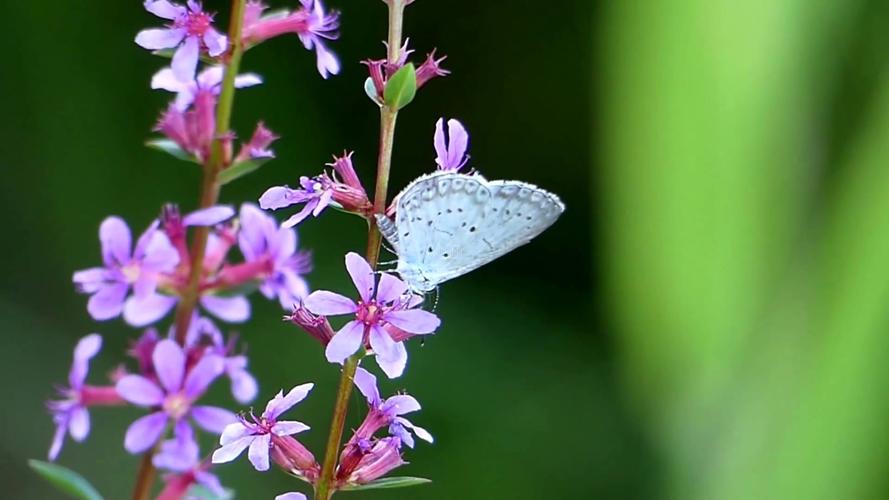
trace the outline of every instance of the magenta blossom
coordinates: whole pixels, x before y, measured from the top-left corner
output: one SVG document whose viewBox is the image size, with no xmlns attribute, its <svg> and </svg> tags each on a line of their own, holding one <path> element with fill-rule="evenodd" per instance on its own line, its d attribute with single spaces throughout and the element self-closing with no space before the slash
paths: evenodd
<svg viewBox="0 0 889 500">
<path fill-rule="evenodd" d="M 347 470 L 343 470 L 344 480 L 347 484 L 366 484 L 379 478 L 405 463 L 401 456 L 401 442 L 399 438 L 390 436 L 371 442 L 363 443 L 359 460 Z"/>
<path fill-rule="evenodd" d="M 179 110 L 175 103 L 171 103 L 161 115 L 154 129 L 161 133 L 174 142 L 184 151 L 194 156 L 201 164 L 209 157 L 212 143 L 216 135 L 215 128 L 215 117 L 217 101 L 217 97 L 210 92 L 198 92 L 190 109 L 184 110 Z"/>
<path fill-rule="evenodd" d="M 58 456 L 62 447 L 65 435 L 70 434 L 71 438 L 78 442 L 82 442 L 88 435 L 90 431 L 90 419 L 87 407 L 95 405 L 114 405 L 123 404 L 123 400 L 118 395 L 113 387 L 99 387 L 86 385 L 85 381 L 89 370 L 89 361 L 101 350 L 102 340 L 100 335 L 94 333 L 83 337 L 75 347 L 72 366 L 69 375 L 69 387 L 58 389 L 63 399 L 51 401 L 47 404 L 52 414 L 56 429 L 48 455 L 49 460 L 54 461 Z"/>
<path fill-rule="evenodd" d="M 285 11 L 263 16 L 266 6 L 260 2 L 248 2 L 245 12 L 243 38 L 248 45 L 253 45 L 282 34 L 291 33 L 298 35 L 305 48 L 309 50 L 315 50 L 317 59 L 317 68 L 322 77 L 326 79 L 331 74 L 337 74 L 340 70 L 340 64 L 337 58 L 326 46 L 324 40 L 336 40 L 339 36 L 339 13 L 335 11 L 326 13 L 320 0 L 299 0 L 303 7 L 293 12 Z"/>
<path fill-rule="evenodd" d="M 186 426 L 182 435 L 161 443 L 160 449 L 153 459 L 154 465 L 160 469 L 176 472 L 178 474 L 169 474 L 164 476 L 165 486 L 156 500 L 181 500 L 194 484 L 200 484 L 214 494 L 221 498 L 225 497 L 226 492 L 218 478 L 208 471 L 212 465 L 199 459 L 199 449 L 191 428 Z"/>
<path fill-rule="evenodd" d="M 212 27 L 213 16 L 203 11 L 201 3 L 194 0 L 188 0 L 187 7 L 164 0 L 145 0 L 144 8 L 158 17 L 172 21 L 166 28 L 144 30 L 138 33 L 135 40 L 138 45 L 150 50 L 156 50 L 177 48 L 172 60 L 171 69 L 178 80 L 185 82 L 193 80 L 201 50 L 206 49 L 210 56 L 217 57 L 224 53 L 228 45 L 228 39 Z"/>
<path fill-rule="evenodd" d="M 279 138 L 279 137 L 266 127 L 263 122 L 259 122 L 256 127 L 253 134 L 248 142 L 243 144 L 235 160 L 235 164 L 252 159 L 263 159 L 274 158 L 274 153 L 270 148 L 271 144 Z"/>
<path fill-rule="evenodd" d="M 259 206 L 266 210 L 275 210 L 297 204 L 304 204 L 303 209 L 282 223 L 282 227 L 289 228 L 298 224 L 310 215 L 317 217 L 331 202 L 334 192 L 332 183 L 324 176 L 313 178 L 302 176 L 300 180 L 301 189 L 292 189 L 287 186 L 277 186 L 267 189 L 259 199 Z"/>
<path fill-rule="evenodd" d="M 421 439 L 430 443 L 434 442 L 431 434 L 423 428 L 414 425 L 402 415 L 420 410 L 421 406 L 414 397 L 402 394 L 393 396 L 385 400 L 381 399 L 375 376 L 366 370 L 358 367 L 353 380 L 356 386 L 365 397 L 369 406 L 369 412 L 363 424 L 355 433 L 356 439 L 370 439 L 377 429 L 385 425 L 389 425 L 389 433 L 398 438 L 410 448 L 414 448 L 414 440 L 411 432 Z"/>
<path fill-rule="evenodd" d="M 346 297 L 330 291 L 315 291 L 304 300 L 305 307 L 312 313 L 326 316 L 348 314 L 354 314 L 355 318 L 344 325 L 326 346 L 326 357 L 330 362 L 341 363 L 364 345 L 369 343 L 381 368 L 392 379 L 402 374 L 407 362 L 407 352 L 402 341 L 396 341 L 384 327 L 391 324 L 406 332 L 419 335 L 433 333 L 441 323 L 434 313 L 414 308 L 418 304 L 411 296 L 405 283 L 391 274 L 381 273 L 378 284 L 371 266 L 359 255 L 351 251 L 346 256 L 346 267 L 359 293 L 360 299 L 357 303 Z"/>
<path fill-rule="evenodd" d="M 202 396 L 209 386 L 225 370 L 222 358 L 211 354 L 205 355 L 186 373 L 188 362 L 185 351 L 173 340 L 164 339 L 157 342 L 152 357 L 154 371 L 157 381 L 138 375 L 127 375 L 117 382 L 117 392 L 127 401 L 138 406 L 154 408 L 154 412 L 133 422 L 127 430 L 124 445 L 127 451 L 134 454 L 140 453 L 152 447 L 162 435 L 168 423 L 173 423 L 175 436 L 185 442 L 191 431 L 188 420 L 189 416 L 203 429 L 218 434 L 229 424 L 237 420 L 236 416 L 227 410 L 208 406 L 197 406 L 193 403 Z M 185 446 L 179 448 L 188 451 Z"/>
<path fill-rule="evenodd" d="M 154 221 L 138 240 L 132 249 L 131 234 L 126 223 L 120 217 L 112 216 L 102 222 L 99 233 L 104 267 L 91 268 L 73 273 L 73 280 L 79 291 L 91 295 L 87 308 L 91 316 L 97 320 L 106 320 L 119 316 L 123 310 L 125 320 L 132 325 L 141 326 L 138 316 L 142 313 L 137 302 L 154 295 L 161 274 L 173 271 L 180 261 L 180 257 L 166 235 L 158 229 L 159 221 Z M 135 295 L 126 299 L 131 286 Z"/>
<path fill-rule="evenodd" d="M 263 280 L 260 286 L 261 293 L 268 298 L 277 298 L 282 308 L 288 311 L 308 295 L 308 285 L 302 276 L 311 270 L 311 259 L 309 253 L 297 251 L 297 235 L 294 229 L 287 227 L 278 227 L 274 218 L 268 215 L 254 205 L 245 203 L 241 206 L 240 215 L 241 229 L 239 235 L 239 246 L 247 262 L 263 264 L 266 271 L 260 274 Z"/>
<path fill-rule="evenodd" d="M 204 349 L 204 353 L 218 356 L 223 359 L 224 367 L 224 373 L 230 380 L 232 396 L 241 404 L 246 404 L 250 402 L 256 397 L 258 390 L 258 385 L 254 376 L 247 370 L 248 358 L 242 354 L 233 354 L 234 348 L 234 336 L 230 336 L 229 342 L 226 343 L 220 330 L 209 318 L 200 317 L 195 314 L 189 325 L 189 331 L 186 338 L 186 345 L 190 347 L 188 351 Z M 169 338 L 175 338 L 175 328 L 171 328 Z M 202 342 L 205 338 L 210 343 L 205 348 Z"/>
<path fill-rule="evenodd" d="M 220 95 L 224 72 L 224 66 L 216 65 L 203 70 L 195 79 L 184 81 L 177 77 L 172 68 L 165 68 L 157 72 L 152 78 L 151 89 L 160 89 L 176 93 L 175 106 L 178 111 L 185 111 L 195 100 L 197 95 L 202 92 L 207 92 L 215 96 Z M 245 88 L 261 84 L 263 79 L 255 73 L 245 73 L 235 77 L 234 84 L 235 88 Z"/>
<path fill-rule="evenodd" d="M 309 383 L 294 387 L 285 396 L 281 390 L 273 399 L 269 401 L 262 415 L 258 418 L 251 413 L 249 422 L 244 416 L 237 422 L 228 425 L 222 432 L 220 439 L 221 447 L 212 454 L 212 463 L 227 463 L 238 457 L 249 446 L 248 459 L 257 471 L 267 471 L 270 466 L 270 451 L 274 437 L 288 436 L 308 430 L 309 426 L 297 421 L 278 420 L 279 416 L 307 397 L 314 385 Z"/>
<path fill-rule="evenodd" d="M 370 59 L 361 62 L 368 66 L 370 83 L 366 83 L 366 88 L 370 85 L 373 89 L 368 89 L 369 96 L 378 104 L 382 104 L 385 86 L 389 79 L 408 62 L 408 57 L 415 51 L 408 49 L 409 41 L 407 38 L 399 51 L 398 60 L 392 61 L 385 59 Z M 442 69 L 441 64 L 447 56 L 436 58 L 434 50 L 429 53 L 424 61 L 415 71 L 417 88 L 420 88 L 433 78 L 450 74 L 448 70 Z M 386 47 L 388 52 L 388 44 L 383 42 Z"/>
<path fill-rule="evenodd" d="M 469 161 L 469 156 L 465 154 L 468 146 L 469 136 L 466 130 L 460 122 L 454 119 L 448 120 L 448 133 L 446 139 L 443 124 L 444 119 L 440 118 L 437 122 L 434 137 L 434 147 L 437 154 L 436 161 L 439 170 L 444 171 L 459 171 Z"/>
<path fill-rule="evenodd" d="M 190 213 L 180 219 L 177 210 L 166 210 L 163 217 L 164 229 L 181 255 L 188 255 L 185 244 L 185 228 L 192 226 L 214 226 L 231 217 L 234 211 L 230 206 L 212 206 Z M 145 326 L 162 318 L 173 309 L 180 299 L 179 295 L 168 295 L 152 291 L 148 294 L 135 296 L 124 305 L 124 316 L 132 326 Z M 239 295 L 225 296 L 207 292 L 202 294 L 199 300 L 201 306 L 216 317 L 225 321 L 234 323 L 246 321 L 250 315 L 250 303 L 244 296 Z M 220 240 L 212 234 L 208 244 L 205 267 L 210 260 L 215 266 L 223 257 L 217 247 L 224 246 Z"/>
</svg>

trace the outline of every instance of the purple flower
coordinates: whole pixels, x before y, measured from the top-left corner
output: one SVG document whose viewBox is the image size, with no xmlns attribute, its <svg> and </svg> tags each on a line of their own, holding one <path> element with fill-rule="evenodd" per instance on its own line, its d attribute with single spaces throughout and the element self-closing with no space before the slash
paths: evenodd
<svg viewBox="0 0 889 500">
<path fill-rule="evenodd" d="M 195 406 L 194 402 L 203 395 L 209 386 L 224 370 L 224 362 L 218 355 L 204 355 L 186 374 L 187 360 L 186 353 L 174 340 L 164 339 L 156 343 L 152 357 L 154 371 L 158 383 L 140 375 L 127 375 L 117 382 L 118 393 L 126 400 L 135 405 L 157 409 L 158 410 L 133 422 L 127 430 L 124 444 L 127 451 L 134 454 L 141 453 L 155 444 L 161 436 L 169 422 L 175 423 L 174 431 L 177 438 L 185 441 L 190 431 L 188 417 L 192 418 L 201 427 L 210 432 L 219 433 L 229 424 L 237 420 L 236 416 L 227 410 L 208 406 Z"/>
<path fill-rule="evenodd" d="M 193 80 L 202 46 L 206 49 L 210 56 L 215 57 L 224 53 L 228 45 L 227 38 L 212 27 L 213 16 L 203 11 L 200 1 L 189 0 L 186 7 L 163 0 L 146 0 L 144 4 L 145 9 L 159 17 L 173 21 L 165 28 L 144 30 L 138 33 L 135 40 L 138 45 L 150 50 L 170 49 L 178 47 L 173 57 L 171 66 L 175 75 L 180 81 L 187 82 Z"/>
<path fill-rule="evenodd" d="M 91 295 L 88 305 L 88 311 L 95 320 L 105 320 L 113 318 L 124 312 L 124 319 L 133 326 L 145 325 L 138 320 L 140 311 L 135 302 L 154 295 L 161 274 L 173 271 L 179 263 L 179 255 L 165 234 L 158 230 L 158 221 L 154 221 L 138 240 L 134 249 L 131 246 L 131 233 L 125 222 L 119 217 L 114 216 L 104 219 L 99 231 L 104 267 L 91 268 L 73 273 L 73 280 L 80 291 Z M 131 285 L 135 293 L 127 300 L 127 295 Z"/>
<path fill-rule="evenodd" d="M 375 353 L 378 364 L 391 379 L 400 376 L 406 366 L 407 353 L 402 341 L 396 341 L 384 328 L 387 323 L 407 332 L 420 335 L 433 333 L 441 323 L 434 313 L 414 308 L 418 304 L 407 292 L 407 285 L 391 274 L 382 273 L 377 284 L 372 267 L 359 255 L 350 251 L 345 257 L 347 269 L 359 293 L 360 299 L 357 303 L 346 297 L 330 291 L 315 291 L 304 300 L 305 307 L 313 313 L 326 316 L 348 314 L 355 314 L 355 318 L 344 325 L 334 336 L 326 347 L 326 357 L 330 362 L 341 363 L 368 342 Z"/>
<path fill-rule="evenodd" d="M 339 12 L 325 13 L 321 0 L 299 0 L 303 7 L 293 12 L 284 12 L 261 17 L 266 6 L 259 2 L 250 2 L 247 6 L 245 13 L 243 38 L 247 44 L 253 45 L 282 34 L 291 33 L 297 34 L 306 49 L 315 50 L 317 59 L 317 68 L 322 77 L 326 79 L 331 74 L 337 74 L 340 70 L 340 65 L 335 55 L 327 49 L 324 40 L 334 40 L 338 38 Z"/>
<path fill-rule="evenodd" d="M 154 130 L 160 132 L 173 141 L 184 151 L 196 157 L 199 162 L 203 163 L 210 155 L 210 150 L 215 134 L 215 114 L 217 102 L 216 96 L 207 92 L 200 92 L 196 95 L 192 108 L 186 111 L 181 111 L 176 107 L 175 103 L 171 103 L 158 120 Z"/>
<path fill-rule="evenodd" d="M 346 475 L 346 482 L 356 484 L 366 484 L 383 476 L 392 470 L 404 464 L 400 451 L 401 443 L 400 438 L 390 436 L 378 440 L 371 444 L 367 444 L 368 450 L 361 453 L 361 458 Z"/>
<path fill-rule="evenodd" d="M 90 419 L 87 407 L 95 405 L 115 405 L 122 404 L 123 400 L 119 397 L 113 387 L 99 387 L 89 386 L 85 384 L 89 369 L 89 361 L 100 351 L 102 344 L 102 339 L 100 335 L 93 333 L 82 338 L 75 347 L 72 366 L 69 375 L 69 387 L 57 390 L 63 399 L 51 401 L 47 404 L 52 414 L 56 429 L 48 455 L 49 460 L 54 461 L 58 456 L 61 450 L 65 435 L 70 434 L 71 438 L 78 442 L 82 442 L 88 435 L 90 430 Z"/>
<path fill-rule="evenodd" d="M 256 127 L 250 141 L 242 145 L 241 149 L 234 162 L 237 163 L 253 159 L 274 158 L 274 153 L 270 148 L 271 144 L 279 138 L 279 137 L 266 127 L 263 122 L 259 122 Z"/>
<path fill-rule="evenodd" d="M 443 117 L 437 121 L 434 137 L 434 147 L 437 153 L 436 162 L 438 166 L 438 170 L 445 171 L 459 171 L 467 163 L 469 156 L 465 154 L 467 149 L 469 137 L 467 131 L 460 122 L 454 119 L 448 120 L 448 137 L 446 139 L 443 127 Z"/>
<path fill-rule="evenodd" d="M 165 68 L 156 73 L 152 78 L 151 89 L 160 89 L 177 93 L 174 103 L 177 110 L 183 112 L 195 101 L 197 95 L 202 92 L 206 92 L 216 96 L 220 95 L 224 72 L 224 66 L 216 65 L 203 70 L 195 79 L 183 81 L 176 76 L 172 68 Z M 254 73 L 246 73 L 236 76 L 234 83 L 235 88 L 244 88 L 262 84 L 262 78 Z"/>
<path fill-rule="evenodd" d="M 199 460 L 199 448 L 194 438 L 192 429 L 186 425 L 183 429 L 183 435 L 162 442 L 159 452 L 153 457 L 153 462 L 156 468 L 173 471 L 179 473 L 164 476 L 165 486 L 156 500 L 178 500 L 184 498 L 187 491 L 195 484 L 200 484 L 219 497 L 225 497 L 225 490 L 217 477 L 209 472 L 210 464 Z"/>
<path fill-rule="evenodd" d="M 241 229 L 238 236 L 240 249 L 247 263 L 265 263 L 266 272 L 261 275 L 264 279 L 260 286 L 261 293 L 269 299 L 277 297 L 282 308 L 289 310 L 308 295 L 308 286 L 302 276 L 311 270 L 311 259 L 309 253 L 297 251 L 297 235 L 295 230 L 289 227 L 278 227 L 274 218 L 268 215 L 252 204 L 242 204 L 240 212 Z"/>
<path fill-rule="evenodd" d="M 368 89 L 368 95 L 378 104 L 382 105 L 385 86 L 389 79 L 408 62 L 408 57 L 415 51 L 408 49 L 409 41 L 407 38 L 398 52 L 398 59 L 392 62 L 387 59 L 369 59 L 361 62 L 368 66 L 370 82 L 374 89 Z M 450 72 L 442 68 L 441 64 L 447 57 L 436 58 L 434 49 L 416 70 L 416 81 L 418 90 L 434 77 L 447 76 Z M 382 42 L 386 46 L 388 51 L 388 43 Z"/>
<path fill-rule="evenodd" d="M 275 496 L 275 500 L 306 500 L 307 497 L 304 494 L 296 492 L 290 492 Z"/>
<path fill-rule="evenodd" d="M 420 410 L 421 406 L 416 399 L 408 395 L 395 395 L 385 400 L 381 399 L 376 381 L 376 377 L 366 370 L 359 367 L 353 379 L 356 386 L 367 400 L 370 410 L 363 424 L 355 433 L 356 439 L 370 439 L 377 429 L 388 424 L 390 434 L 397 437 L 410 448 L 414 448 L 414 441 L 411 431 L 418 437 L 430 443 L 434 442 L 431 434 L 423 428 L 414 425 L 401 415 Z"/>
<path fill-rule="evenodd" d="M 195 211 L 180 218 L 178 209 L 167 207 L 162 218 L 164 231 L 169 233 L 169 238 L 184 262 L 189 261 L 185 235 L 185 228 L 192 226 L 210 226 L 215 225 L 231 217 L 234 211 L 230 206 L 221 205 Z M 128 300 L 124 307 L 124 316 L 132 326 L 145 326 L 163 318 L 178 302 L 181 297 L 174 295 L 167 295 L 153 292 L 142 296 L 137 295 Z M 200 297 L 199 302 L 203 308 L 215 316 L 227 322 L 244 322 L 250 317 L 250 305 L 246 298 L 240 295 L 230 296 L 217 295 L 207 290 Z M 228 248 L 216 234 L 210 234 L 204 264 L 206 268 L 215 270 Z M 170 283 L 172 288 L 177 283 Z"/>
<path fill-rule="evenodd" d="M 337 74 L 340 70 L 340 65 L 335 55 L 326 48 L 323 39 L 333 40 L 338 38 L 339 16 L 336 12 L 325 14 L 321 0 L 300 0 L 307 15 L 306 21 L 307 31 L 298 34 L 301 41 L 307 50 L 315 49 L 317 61 L 317 68 L 322 77 L 326 79 L 329 74 Z"/>
<path fill-rule="evenodd" d="M 302 210 L 282 223 L 282 227 L 287 228 L 293 227 L 301 222 L 311 214 L 316 217 L 330 204 L 333 196 L 333 185 L 322 177 L 310 178 L 302 176 L 300 180 L 301 189 L 292 189 L 287 186 L 278 186 L 272 187 L 265 191 L 259 200 L 260 208 L 267 210 L 275 210 L 296 204 L 304 203 Z"/>
<path fill-rule="evenodd" d="M 251 413 L 249 423 L 243 416 L 239 421 L 226 426 L 221 435 L 220 440 L 221 447 L 212 454 L 212 463 L 227 463 L 238 457 L 243 451 L 249 447 L 248 458 L 257 471 L 265 471 L 269 469 L 269 454 L 273 436 L 283 437 L 292 435 L 310 429 L 307 425 L 297 421 L 277 420 L 280 415 L 304 399 L 312 388 L 313 384 L 309 383 L 294 387 L 285 396 L 281 390 L 267 405 L 262 415 L 258 418 Z"/>
<path fill-rule="evenodd" d="M 232 394 L 235 400 L 242 404 L 246 404 L 252 401 L 257 395 L 258 387 L 256 380 L 247 369 L 248 359 L 246 355 L 233 355 L 232 352 L 234 348 L 232 339 L 226 343 L 220 330 L 209 318 L 194 316 L 189 326 L 189 331 L 186 338 L 186 345 L 201 348 L 200 343 L 202 338 L 208 339 L 210 343 L 205 352 L 220 357 L 224 364 L 224 373 L 230 380 Z M 171 328 L 170 338 L 175 338 L 175 328 Z"/>
</svg>

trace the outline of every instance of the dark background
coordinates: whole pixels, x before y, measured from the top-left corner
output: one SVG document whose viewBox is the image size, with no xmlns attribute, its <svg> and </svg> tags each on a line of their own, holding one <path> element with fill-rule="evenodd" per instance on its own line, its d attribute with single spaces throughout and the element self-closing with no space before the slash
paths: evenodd
<svg viewBox="0 0 889 500">
<path fill-rule="evenodd" d="M 432 136 L 435 119 L 457 117 L 469 128 L 471 164 L 489 178 L 521 179 L 559 193 L 568 208 L 558 223 L 531 244 L 442 287 L 438 309 L 445 326 L 423 346 L 412 343 L 406 376 L 383 385 L 384 393 L 406 389 L 425 406 L 413 420 L 435 434 L 435 445 L 419 444 L 398 474 L 430 477 L 433 484 L 411 489 L 346 494 L 364 498 L 559 498 L 806 499 L 887 498 L 889 336 L 889 3 L 877 0 L 806 0 L 598 2 L 580 0 L 487 2 L 418 0 L 407 9 L 405 29 L 419 58 L 437 46 L 453 75 L 432 81 L 399 117 L 390 194 L 433 166 Z M 139 232 L 168 200 L 193 208 L 200 178 L 198 169 L 142 146 L 170 95 L 149 89 L 150 76 L 166 63 L 131 42 L 138 30 L 159 24 L 137 1 L 6 2 L 0 76 L 0 156 L 3 229 L 0 370 L 6 402 L 0 417 L 0 475 L 8 498 L 55 498 L 55 494 L 27 469 L 26 458 L 44 458 L 53 428 L 42 404 L 66 378 L 74 342 L 92 330 L 104 334 L 105 347 L 93 366 L 90 382 L 98 383 L 137 333 L 119 320 L 96 324 L 85 312 L 86 297 L 74 293 L 70 273 L 99 263 L 98 225 L 107 214 L 120 214 Z M 363 93 L 364 59 L 382 57 L 386 26 L 385 6 L 379 0 L 338 0 L 330 6 L 343 10 L 342 39 L 330 45 L 343 61 L 343 74 L 324 82 L 315 72 L 314 59 L 293 36 L 276 39 L 246 54 L 243 69 L 264 75 L 265 85 L 237 92 L 234 125 L 243 138 L 260 118 L 283 137 L 274 146 L 278 159 L 222 191 L 223 203 L 255 201 L 265 188 L 318 172 L 334 153 L 354 148 L 357 169 L 369 186 L 376 158 L 378 113 Z M 253 321 L 237 329 L 247 341 L 262 404 L 279 389 L 314 380 L 317 389 L 290 415 L 314 427 L 303 440 L 320 458 L 338 376 L 312 338 L 281 322 L 277 304 L 255 298 Z M 123 452 L 123 430 L 141 413 L 134 409 L 94 409 L 92 434 L 84 445 L 67 441 L 59 462 L 88 476 L 108 499 L 128 498 L 139 459 Z M 314 251 L 316 269 L 308 278 L 315 288 L 351 290 L 342 262 L 344 252 L 365 248 L 363 222 L 332 211 L 300 226 L 301 245 Z M 276 470 L 260 475 L 243 458 L 217 471 L 241 498 L 266 498 L 302 486 Z M 209 399 L 235 409 L 223 382 Z M 207 5 L 225 26 L 227 2 L 207 1 Z M 356 427 L 363 404 L 354 396 L 347 426 Z"/>
</svg>

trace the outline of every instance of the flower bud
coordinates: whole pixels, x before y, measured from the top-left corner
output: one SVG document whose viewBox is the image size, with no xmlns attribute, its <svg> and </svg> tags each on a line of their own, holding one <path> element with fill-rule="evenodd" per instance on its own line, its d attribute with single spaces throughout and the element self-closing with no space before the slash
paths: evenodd
<svg viewBox="0 0 889 500">
<path fill-rule="evenodd" d="M 427 82 L 433 78 L 439 76 L 445 76 L 451 73 L 450 71 L 443 69 L 440 65 L 448 56 L 444 56 L 438 59 L 435 58 L 435 49 L 431 53 L 427 54 L 426 60 L 417 68 L 416 72 L 417 88 L 422 87 Z"/>
<path fill-rule="evenodd" d="M 298 441 L 290 436 L 280 436 L 273 434 L 271 436 L 271 458 L 277 465 L 287 472 L 304 478 L 308 482 L 313 483 L 317 480 L 320 473 L 320 467 L 312 453 L 307 449 Z"/>
<path fill-rule="evenodd" d="M 365 484 L 375 480 L 383 476 L 392 470 L 406 463 L 401 459 L 400 449 L 401 443 L 398 438 L 390 436 L 379 440 L 375 443 L 368 453 L 363 456 L 356 467 L 348 477 L 346 483 Z"/>
<path fill-rule="evenodd" d="M 351 158 L 354 152 L 348 152 L 344 151 L 343 156 L 339 157 L 334 156 L 334 162 L 326 164 L 333 168 L 337 175 L 339 180 L 344 184 L 360 192 L 366 196 L 364 188 L 353 166 Z"/>
<path fill-rule="evenodd" d="M 269 148 L 272 143 L 280 137 L 264 126 L 264 122 L 259 122 L 249 142 L 242 145 L 235 162 L 238 163 L 251 159 L 262 158 L 274 158 L 274 153 Z"/>
<path fill-rule="evenodd" d="M 302 304 L 298 304 L 290 316 L 286 316 L 285 319 L 290 321 L 298 326 L 315 338 L 325 347 L 335 333 L 332 327 L 326 317 L 315 315 L 302 306 Z"/>
</svg>

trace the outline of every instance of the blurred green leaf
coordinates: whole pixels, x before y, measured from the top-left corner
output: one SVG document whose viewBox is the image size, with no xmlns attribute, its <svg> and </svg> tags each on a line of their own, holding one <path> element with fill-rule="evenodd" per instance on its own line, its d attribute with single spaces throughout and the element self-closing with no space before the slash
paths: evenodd
<svg viewBox="0 0 889 500">
<path fill-rule="evenodd" d="M 344 491 L 352 491 L 374 489 L 385 489 L 400 488 L 426 484 L 431 483 L 431 480 L 425 478 L 413 477 L 391 477 L 389 478 L 381 478 L 366 484 L 350 486 L 343 488 Z"/>
<path fill-rule="evenodd" d="M 255 171 L 270 160 L 272 158 L 262 158 L 258 159 L 248 160 L 233 165 L 221 171 L 218 176 L 218 182 L 220 185 L 224 185 L 249 174 Z"/>
<path fill-rule="evenodd" d="M 384 91 L 384 102 L 392 108 L 397 110 L 402 108 L 411 102 L 415 97 L 417 86 L 415 69 L 412 63 L 408 63 L 397 71 L 387 82 Z"/>
<path fill-rule="evenodd" d="M 149 148 L 164 152 L 180 160 L 198 164 L 200 163 L 194 156 L 183 150 L 172 140 L 164 138 L 157 138 L 146 141 L 145 145 Z"/>
<path fill-rule="evenodd" d="M 102 500 L 102 496 L 98 492 L 83 476 L 65 467 L 56 464 L 35 460 L 29 460 L 29 466 L 36 472 L 61 491 L 67 493 L 76 498 L 84 500 Z"/>
</svg>

